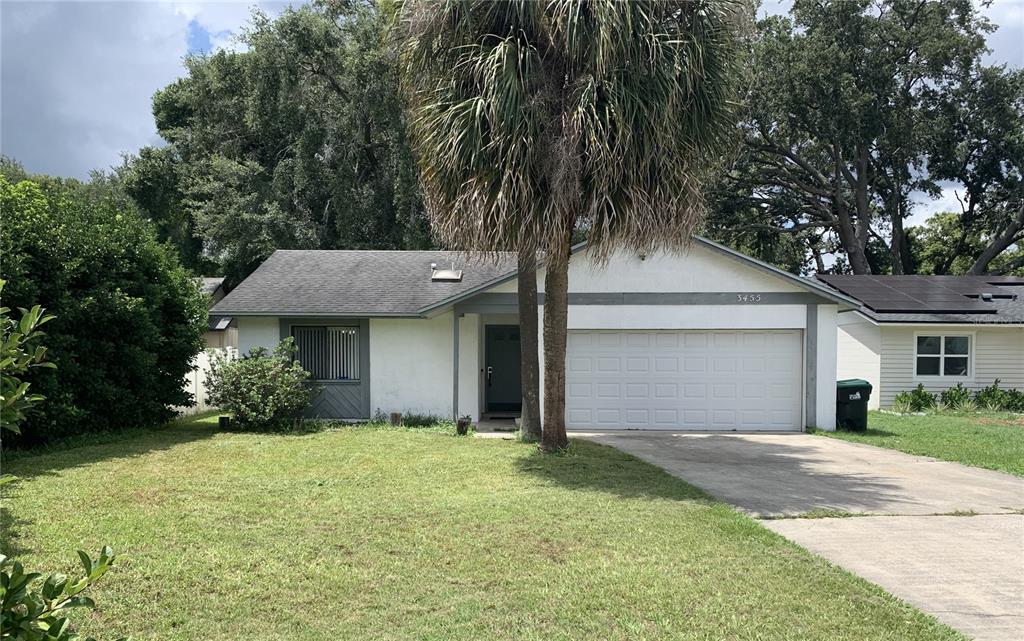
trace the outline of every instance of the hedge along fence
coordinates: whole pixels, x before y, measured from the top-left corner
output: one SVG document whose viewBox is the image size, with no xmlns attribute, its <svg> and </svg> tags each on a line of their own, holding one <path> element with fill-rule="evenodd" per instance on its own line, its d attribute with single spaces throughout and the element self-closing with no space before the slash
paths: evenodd
<svg viewBox="0 0 1024 641">
<path fill-rule="evenodd" d="M 996 379 L 991 385 L 973 392 L 960 383 L 937 394 L 928 392 L 921 383 L 914 389 L 897 393 L 892 406 L 893 411 L 904 413 L 932 410 L 977 411 L 981 410 L 994 411 L 1024 412 L 1024 390 L 1000 388 L 1000 379 Z"/>
</svg>

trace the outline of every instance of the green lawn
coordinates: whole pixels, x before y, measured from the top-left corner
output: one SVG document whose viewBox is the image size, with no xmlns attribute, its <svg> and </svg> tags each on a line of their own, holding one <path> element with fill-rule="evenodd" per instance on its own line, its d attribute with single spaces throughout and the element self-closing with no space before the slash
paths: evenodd
<svg viewBox="0 0 1024 641">
<path fill-rule="evenodd" d="M 997 470 L 1024 477 L 1024 416 L 1006 413 L 938 414 L 919 416 L 870 412 L 867 432 L 861 433 L 841 431 L 817 433 L 840 439 L 894 449 L 913 454 L 923 455 L 973 466 Z"/>
<path fill-rule="evenodd" d="M 5 550 L 21 557 L 33 568 L 74 570 L 74 550 L 110 544 L 123 555 L 92 593 L 102 609 L 84 617 L 82 631 L 110 639 L 130 632 L 137 639 L 304 639 L 725 639 L 936 640 L 962 637 L 875 587 L 816 558 L 690 486 L 619 451 L 580 441 L 563 457 L 542 456 L 531 446 L 511 441 L 463 438 L 427 431 L 357 428 L 302 435 L 253 435 L 217 432 L 212 418 L 127 436 L 119 441 L 17 458 L 4 470 L 24 476 L 4 501 Z"/>
</svg>

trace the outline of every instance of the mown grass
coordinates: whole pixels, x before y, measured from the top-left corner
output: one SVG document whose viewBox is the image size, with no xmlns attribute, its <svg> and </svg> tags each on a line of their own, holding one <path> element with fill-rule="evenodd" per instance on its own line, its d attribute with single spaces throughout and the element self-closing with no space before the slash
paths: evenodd
<svg viewBox="0 0 1024 641">
<path fill-rule="evenodd" d="M 894 449 L 901 451 L 1024 476 L 1024 416 L 1005 413 L 996 413 L 901 415 L 870 411 L 867 431 L 863 433 L 841 431 L 817 433 L 830 437 Z"/>
<path fill-rule="evenodd" d="M 672 476 L 610 448 L 576 441 L 566 456 L 543 456 L 534 447 L 509 440 L 463 438 L 412 429 L 346 428 L 301 435 L 221 433 L 211 417 L 126 436 L 123 440 L 17 458 L 6 467 L 24 478 L 4 498 L 4 551 L 21 557 L 31 568 L 74 570 L 74 549 L 112 545 L 122 556 L 92 592 L 101 609 L 81 617 L 81 631 L 107 639 L 130 633 L 137 639 L 207 640 L 348 639 L 729 639 L 936 640 L 962 637 L 883 591 L 815 557 Z"/>
</svg>

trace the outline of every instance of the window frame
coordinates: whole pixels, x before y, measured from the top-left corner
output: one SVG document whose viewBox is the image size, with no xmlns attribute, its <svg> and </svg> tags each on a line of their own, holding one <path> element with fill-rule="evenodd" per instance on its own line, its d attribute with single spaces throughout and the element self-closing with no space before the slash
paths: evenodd
<svg viewBox="0 0 1024 641">
<path fill-rule="evenodd" d="M 289 334 L 295 342 L 296 350 L 292 357 L 293 361 L 298 360 L 299 351 L 298 340 L 295 330 L 304 329 L 319 329 L 327 331 L 335 329 L 353 330 L 356 339 L 355 352 L 355 368 L 358 374 L 358 378 L 332 379 L 327 379 L 312 377 L 310 381 L 322 384 L 351 385 L 360 385 L 363 381 L 362 363 L 363 337 L 363 332 L 360 325 L 342 324 L 293 323 L 289 325 Z"/>
<path fill-rule="evenodd" d="M 933 381 L 970 382 L 974 380 L 975 372 L 976 332 L 970 331 L 945 331 L 937 329 L 935 330 L 918 330 L 914 332 L 912 348 L 913 350 L 912 363 L 913 380 L 923 382 Z M 967 355 L 945 353 L 945 342 L 948 337 L 963 337 L 968 339 Z M 967 357 L 967 372 L 963 375 L 944 375 L 946 358 L 960 358 Z M 938 354 L 918 354 L 918 341 L 919 337 L 938 337 L 940 342 L 940 349 Z M 918 357 L 934 357 L 939 359 L 939 374 L 935 375 L 923 374 L 918 373 Z"/>
</svg>

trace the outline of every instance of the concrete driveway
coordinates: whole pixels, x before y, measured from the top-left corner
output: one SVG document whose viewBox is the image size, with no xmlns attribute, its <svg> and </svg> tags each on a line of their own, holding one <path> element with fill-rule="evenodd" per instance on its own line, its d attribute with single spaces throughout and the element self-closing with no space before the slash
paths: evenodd
<svg viewBox="0 0 1024 641">
<path fill-rule="evenodd" d="M 572 434 L 621 449 L 699 487 L 763 521 L 767 527 L 911 603 L 971 637 L 984 641 L 1019 641 L 1024 639 L 1024 478 L 807 434 L 702 434 L 629 431 Z M 823 510 L 862 515 L 848 518 L 805 518 Z"/>
</svg>

